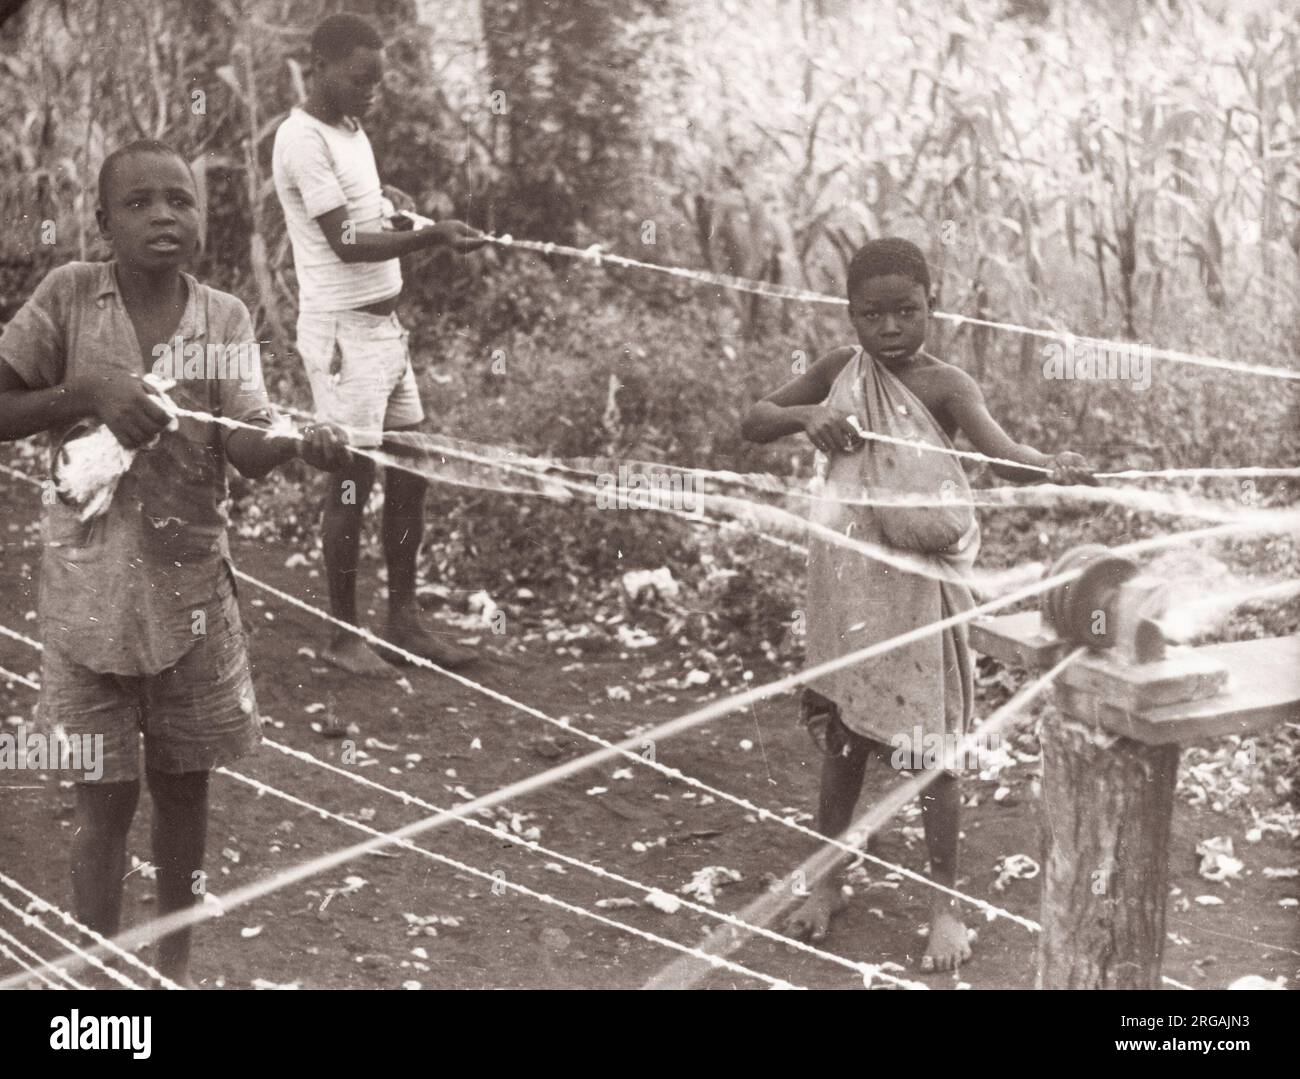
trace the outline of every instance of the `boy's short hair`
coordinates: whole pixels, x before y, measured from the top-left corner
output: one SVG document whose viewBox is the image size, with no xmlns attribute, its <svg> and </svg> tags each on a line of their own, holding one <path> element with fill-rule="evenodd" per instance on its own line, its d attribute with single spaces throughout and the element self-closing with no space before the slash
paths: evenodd
<svg viewBox="0 0 1300 1079">
<path fill-rule="evenodd" d="M 184 164 L 187 172 L 193 181 L 193 173 L 189 163 L 183 155 L 172 145 L 155 139 L 141 139 L 130 143 L 110 153 L 103 162 L 99 171 L 97 183 L 98 202 L 101 208 L 107 208 L 108 204 L 109 183 L 118 163 L 127 158 L 149 154 L 159 154 L 173 156 Z"/>
<path fill-rule="evenodd" d="M 931 291 L 931 283 L 927 261 L 924 254 L 918 246 L 910 241 L 897 237 L 885 237 L 868 241 L 852 256 L 847 273 L 846 292 L 850 302 L 863 284 L 870 278 L 895 274 L 909 277 L 922 287 L 928 299 Z"/>
<path fill-rule="evenodd" d="M 326 18 L 315 27 L 311 37 L 311 50 L 313 58 L 327 62 L 332 62 L 345 59 L 357 48 L 383 49 L 385 43 L 376 28 L 365 18 L 351 13 L 337 13 Z"/>
</svg>

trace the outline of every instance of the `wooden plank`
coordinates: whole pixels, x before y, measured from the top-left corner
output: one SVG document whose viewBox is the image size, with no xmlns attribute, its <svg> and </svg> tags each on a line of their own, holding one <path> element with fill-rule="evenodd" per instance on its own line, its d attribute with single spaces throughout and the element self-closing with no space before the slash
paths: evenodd
<svg viewBox="0 0 1300 1079">
<path fill-rule="evenodd" d="M 1228 680 L 1228 671 L 1223 665 L 1207 656 L 1199 649 L 1183 649 L 1172 653 L 1163 661 L 1141 664 L 1124 663 L 1103 652 L 1082 657 L 1061 673 L 1061 681 L 1067 685 L 1094 693 L 1111 705 L 1130 711 L 1144 712 L 1154 707 L 1213 697 L 1224 691 Z"/>
<path fill-rule="evenodd" d="M 1065 654 L 1067 645 L 1049 631 L 1043 632 L 1041 613 L 1035 610 L 1013 614 L 989 616 L 975 620 L 970 625 L 969 639 L 972 648 L 1009 666 L 1024 667 L 1034 671 L 1047 669 Z"/>
<path fill-rule="evenodd" d="M 1300 720 L 1300 634 L 1285 637 L 1203 646 L 1193 651 L 1226 668 L 1230 677 L 1224 691 L 1215 697 L 1139 710 L 1124 709 L 1099 699 L 1094 693 L 1063 685 L 1058 690 L 1058 703 L 1068 714 L 1100 726 L 1110 732 L 1150 745 L 1195 742 L 1232 735 L 1245 735 L 1287 720 Z"/>
</svg>

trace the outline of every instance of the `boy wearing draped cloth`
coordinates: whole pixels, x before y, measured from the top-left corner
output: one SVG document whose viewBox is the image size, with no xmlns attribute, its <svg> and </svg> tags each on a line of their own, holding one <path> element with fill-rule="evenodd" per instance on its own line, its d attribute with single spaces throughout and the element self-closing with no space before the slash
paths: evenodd
<svg viewBox="0 0 1300 1079">
<path fill-rule="evenodd" d="M 819 452 L 818 471 L 824 486 L 812 512 L 816 521 L 855 539 L 894 550 L 923 572 L 909 572 L 813 536 L 809 555 L 807 661 L 811 667 L 970 609 L 974 602 L 964 578 L 979 550 L 979 530 L 964 472 L 954 456 L 861 438 L 856 429 L 949 450 L 958 430 L 983 454 L 1050 471 L 1045 475 L 1007 465 L 993 466 L 998 476 L 1017 481 L 1092 482 L 1087 462 L 1067 451 L 1052 458 L 1013 440 L 989 414 L 978 386 L 968 374 L 924 351 L 931 283 L 923 252 L 907 240 L 884 238 L 869 242 L 856 253 L 848 269 L 849 316 L 861 346 L 838 348 L 751 408 L 741 427 L 745 438 L 762 443 L 802 431 Z M 826 836 L 839 836 L 849 828 L 869 758 L 891 761 L 897 746 L 913 741 L 916 731 L 958 739 L 969 730 L 973 708 L 973 666 L 964 623 L 816 679 L 803 696 L 804 721 L 824 754 L 817 828 Z M 956 776 L 945 771 L 922 796 L 923 821 L 932 880 L 951 889 L 956 883 L 960 796 Z M 970 957 L 968 934 L 952 899 L 935 889 L 924 970 L 950 970 Z M 803 939 L 822 940 L 841 901 L 836 873 L 828 873 L 791 918 L 789 930 Z M 930 506 L 853 505 L 850 501 L 897 502 L 928 499 Z"/>
</svg>

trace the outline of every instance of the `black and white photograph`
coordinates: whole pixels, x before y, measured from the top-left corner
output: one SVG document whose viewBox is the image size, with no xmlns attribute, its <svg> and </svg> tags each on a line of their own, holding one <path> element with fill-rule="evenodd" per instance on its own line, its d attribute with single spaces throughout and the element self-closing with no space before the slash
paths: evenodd
<svg viewBox="0 0 1300 1079">
<path fill-rule="evenodd" d="M 1300 989 L 1300 1 L 1228 0 L 7 0 L 0 4 L 0 986 L 45 1010 L 27 1038 L 37 1050 L 150 1059 L 151 1037 L 192 1038 L 190 1009 L 153 1010 L 160 991 L 223 990 L 222 1023 L 266 1011 L 248 991 L 368 990 L 311 1006 L 318 1023 L 378 990 L 871 990 L 890 1012 L 915 991 L 1145 991 L 1085 997 L 1092 1047 L 1115 1056 L 1249 1056 L 1267 998 L 1187 993 Z M 960 1035 L 985 1029 L 973 995 L 940 1005 L 931 1022 Z"/>
</svg>

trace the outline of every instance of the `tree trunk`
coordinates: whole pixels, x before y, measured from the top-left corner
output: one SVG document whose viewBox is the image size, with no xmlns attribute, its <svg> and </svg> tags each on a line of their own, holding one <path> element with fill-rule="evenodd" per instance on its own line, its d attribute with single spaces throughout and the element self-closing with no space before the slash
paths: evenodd
<svg viewBox="0 0 1300 1079">
<path fill-rule="evenodd" d="M 1056 713 L 1043 724 L 1043 839 L 1042 928 L 1038 959 L 1038 989 L 1160 989 L 1168 876 L 1168 846 L 1179 746 L 1148 746 L 1125 738 L 1111 736 Z"/>
</svg>

